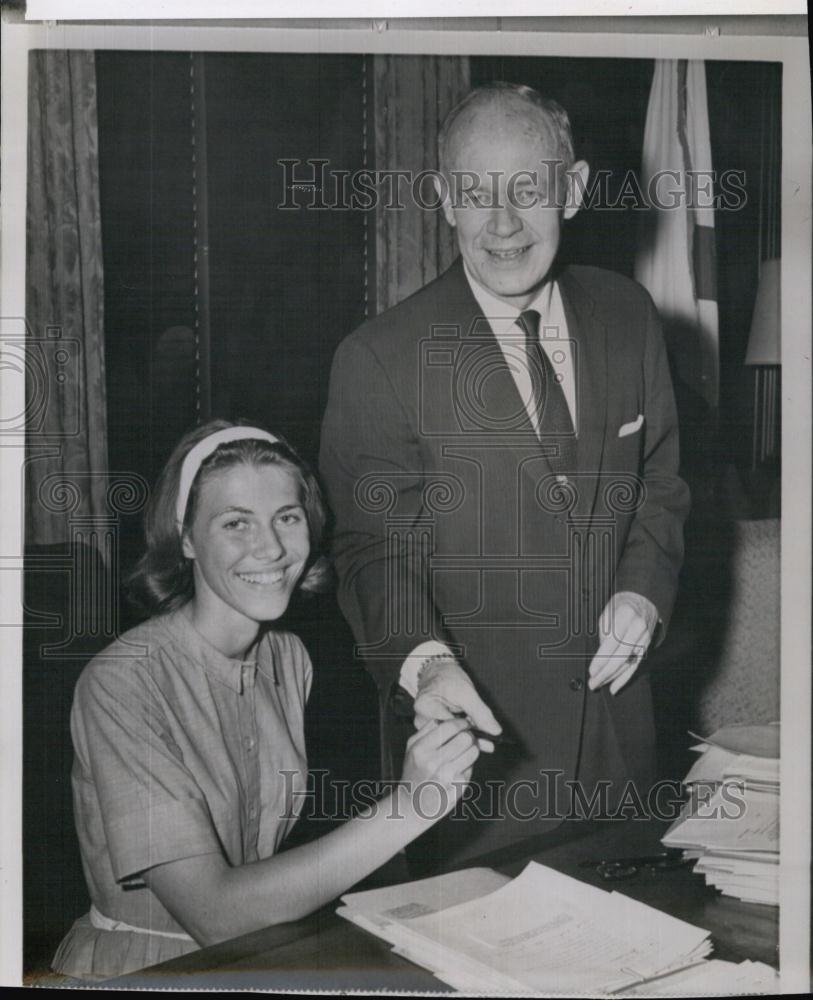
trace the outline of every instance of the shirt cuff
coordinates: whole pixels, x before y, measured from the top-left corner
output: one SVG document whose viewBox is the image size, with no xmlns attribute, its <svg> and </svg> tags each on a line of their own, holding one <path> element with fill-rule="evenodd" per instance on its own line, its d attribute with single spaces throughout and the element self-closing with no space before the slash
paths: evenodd
<svg viewBox="0 0 813 1000">
<path fill-rule="evenodd" d="M 399 677 L 399 684 L 413 699 L 417 696 L 418 680 L 418 675 L 423 662 L 428 657 L 446 655 L 453 657 L 452 653 L 446 645 L 435 640 L 431 640 L 418 645 L 405 659 L 402 665 Z"/>
<path fill-rule="evenodd" d="M 651 609 L 655 617 L 655 620 L 650 637 L 649 646 L 653 649 L 657 647 L 661 641 L 663 636 L 663 621 L 657 607 L 650 599 L 635 591 L 620 591 L 615 593 L 614 598 L 628 598 L 634 606 L 636 602 L 643 605 L 646 611 Z"/>
</svg>

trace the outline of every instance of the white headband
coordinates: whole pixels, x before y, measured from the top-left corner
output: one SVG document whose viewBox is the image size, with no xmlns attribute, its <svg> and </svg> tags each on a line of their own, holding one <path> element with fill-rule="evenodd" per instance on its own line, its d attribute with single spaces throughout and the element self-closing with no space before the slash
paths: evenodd
<svg viewBox="0 0 813 1000">
<path fill-rule="evenodd" d="M 240 440 L 256 439 L 278 444 L 278 438 L 261 429 L 247 426 L 228 427 L 214 432 L 196 444 L 187 454 L 182 464 L 176 508 L 176 518 L 179 532 L 182 532 L 191 487 L 203 461 L 222 444 Z"/>
</svg>

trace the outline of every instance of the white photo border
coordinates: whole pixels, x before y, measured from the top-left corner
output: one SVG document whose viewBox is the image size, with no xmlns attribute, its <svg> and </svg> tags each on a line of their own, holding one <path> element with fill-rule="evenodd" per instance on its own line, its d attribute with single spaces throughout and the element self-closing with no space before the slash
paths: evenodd
<svg viewBox="0 0 813 1000">
<path fill-rule="evenodd" d="M 590 19 L 590 31 L 548 32 L 541 17 L 538 30 L 425 30 L 373 28 L 368 20 L 357 28 L 333 29 L 148 24 L 35 24 L 4 18 L 2 37 L 2 184 L 0 321 L 25 315 L 25 269 L 28 52 L 36 48 L 152 51 L 452 54 L 558 57 L 675 58 L 782 62 L 782 360 L 781 684 L 781 817 L 780 972 L 782 993 L 806 993 L 809 989 L 811 687 L 811 122 L 809 61 L 807 37 L 718 34 L 629 34 L 617 27 L 604 33 L 595 31 L 595 19 Z M 0 982 L 17 986 L 22 975 L 21 778 L 22 523 L 23 440 L 0 439 L 0 679 L 0 783 L 4 804 L 0 860 L 4 932 L 0 937 Z M 25 410 L 25 390 L 23 372 L 0 361 L 0 427 Z"/>
</svg>

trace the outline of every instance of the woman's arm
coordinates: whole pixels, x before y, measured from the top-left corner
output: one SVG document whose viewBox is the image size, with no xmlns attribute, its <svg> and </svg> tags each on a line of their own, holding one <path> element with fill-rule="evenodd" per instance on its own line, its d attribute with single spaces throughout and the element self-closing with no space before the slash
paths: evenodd
<svg viewBox="0 0 813 1000">
<path fill-rule="evenodd" d="M 148 886 L 183 928 L 203 947 L 273 924 L 297 920 L 342 894 L 385 862 L 452 809 L 469 778 L 479 750 L 463 718 L 438 723 L 431 721 L 409 739 L 401 786 L 373 806 L 320 839 L 263 860 L 232 868 L 221 854 L 200 855 L 159 865 L 142 873 Z"/>
</svg>

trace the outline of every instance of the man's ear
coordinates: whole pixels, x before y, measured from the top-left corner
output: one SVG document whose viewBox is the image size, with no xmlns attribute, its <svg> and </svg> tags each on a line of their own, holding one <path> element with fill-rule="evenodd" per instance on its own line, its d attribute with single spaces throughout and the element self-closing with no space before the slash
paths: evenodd
<svg viewBox="0 0 813 1000">
<path fill-rule="evenodd" d="M 568 220 L 574 217 L 582 205 L 589 177 L 590 169 L 586 161 L 580 160 L 573 164 L 566 172 L 566 196 L 564 212 L 564 219 Z"/>
<path fill-rule="evenodd" d="M 441 200 L 441 205 L 445 219 L 451 227 L 455 227 L 455 223 L 454 214 L 451 202 L 449 183 L 443 175 L 433 174 L 432 179 L 437 195 Z"/>
</svg>

